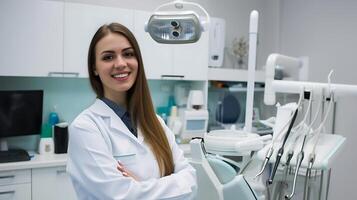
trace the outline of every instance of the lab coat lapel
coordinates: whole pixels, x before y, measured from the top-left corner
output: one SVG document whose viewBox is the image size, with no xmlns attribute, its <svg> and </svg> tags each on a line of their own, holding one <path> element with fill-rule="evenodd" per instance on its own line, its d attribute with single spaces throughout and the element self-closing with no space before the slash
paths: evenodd
<svg viewBox="0 0 357 200">
<path fill-rule="evenodd" d="M 140 127 L 138 127 L 137 133 L 139 134 L 137 136 L 139 137 L 137 138 L 140 144 L 142 144 L 144 142 L 144 138 Z"/>
<path fill-rule="evenodd" d="M 95 103 L 92 105 L 91 110 L 97 114 L 102 116 L 107 117 L 110 119 L 110 124 L 109 124 L 112 129 L 116 130 L 117 133 L 124 134 L 126 135 L 134 141 L 139 144 L 141 144 L 137 138 L 133 135 L 121 119 L 115 113 L 115 112 L 102 101 L 100 99 L 96 99 Z"/>
</svg>

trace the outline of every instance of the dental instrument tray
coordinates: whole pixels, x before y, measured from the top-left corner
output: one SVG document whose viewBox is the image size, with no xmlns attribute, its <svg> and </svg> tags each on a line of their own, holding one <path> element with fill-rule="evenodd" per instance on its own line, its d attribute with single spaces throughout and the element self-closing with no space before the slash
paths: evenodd
<svg viewBox="0 0 357 200">
<path fill-rule="evenodd" d="M 314 163 L 312 167 L 313 169 L 317 169 L 324 170 L 329 169 L 334 159 L 338 154 L 341 150 L 345 142 L 346 138 L 340 135 L 334 134 L 320 134 L 318 140 L 315 152 L 316 155 Z M 280 164 L 286 163 L 287 155 L 289 150 L 293 150 L 294 154 L 289 165 L 296 166 L 298 153 L 300 150 L 303 137 L 300 137 L 297 141 L 296 146 L 288 140 L 286 144 L 284 153 L 281 159 Z M 306 168 L 308 167 L 309 158 L 309 154 L 313 151 L 313 147 L 317 138 L 313 137 L 306 142 L 304 149 L 305 155 L 301 165 L 301 167 Z M 264 161 L 269 150 L 272 144 L 268 144 L 262 149 L 257 153 L 257 159 Z M 273 147 L 274 151 L 269 161 L 271 163 L 275 163 L 275 159 L 279 149 L 282 143 L 282 141 L 274 143 Z"/>
</svg>

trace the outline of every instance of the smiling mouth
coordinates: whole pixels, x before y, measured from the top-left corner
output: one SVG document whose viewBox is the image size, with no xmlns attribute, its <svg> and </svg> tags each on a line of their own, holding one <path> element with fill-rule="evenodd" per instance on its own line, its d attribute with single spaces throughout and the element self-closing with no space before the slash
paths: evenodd
<svg viewBox="0 0 357 200">
<path fill-rule="evenodd" d="M 125 78 L 129 76 L 129 73 L 120 73 L 122 74 L 118 74 L 112 75 L 113 78 L 117 78 L 121 79 Z"/>
</svg>

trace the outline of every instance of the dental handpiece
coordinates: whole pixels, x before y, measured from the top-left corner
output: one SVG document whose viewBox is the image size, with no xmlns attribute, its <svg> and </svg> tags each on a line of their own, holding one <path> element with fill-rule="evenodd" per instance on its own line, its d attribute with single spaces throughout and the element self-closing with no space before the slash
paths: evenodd
<svg viewBox="0 0 357 200">
<path fill-rule="evenodd" d="M 269 178 L 268 183 L 271 184 L 273 183 L 273 180 L 275 176 L 276 172 L 280 162 L 280 160 L 284 152 L 284 147 L 287 140 L 287 138 L 288 138 L 294 123 L 297 116 L 298 110 L 299 109 L 296 109 L 294 115 L 290 124 L 287 132 L 284 138 L 284 140 L 279 150 L 278 151 L 275 163 L 272 171 Z"/>
<path fill-rule="evenodd" d="M 294 152 L 293 150 L 289 150 L 286 161 L 284 170 L 283 175 L 282 181 L 280 181 L 279 191 L 279 195 L 277 199 L 282 200 L 280 199 L 284 199 L 284 192 L 288 187 L 286 182 L 288 174 L 290 163 L 292 158 L 294 154 Z"/>
<path fill-rule="evenodd" d="M 292 191 L 290 195 L 286 195 L 285 198 L 286 199 L 290 199 L 294 196 L 296 187 L 298 172 L 304 157 L 304 152 L 302 151 L 300 151 L 297 157 L 297 165 L 295 171 L 294 179 L 293 184 Z"/>
<path fill-rule="evenodd" d="M 293 183 L 292 191 L 290 195 L 286 195 L 285 198 L 286 199 L 290 199 L 294 196 L 296 185 L 298 173 L 301 166 L 302 162 L 304 158 L 304 147 L 306 142 L 307 136 L 307 132 L 304 136 L 304 137 L 300 151 L 297 157 L 296 167 L 295 172 Z"/>
<path fill-rule="evenodd" d="M 273 146 L 271 146 L 268 151 L 265 158 L 264 162 L 260 171 L 255 177 L 256 178 L 261 175 L 264 171 L 269 161 L 271 156 L 272 156 L 274 150 Z"/>
<path fill-rule="evenodd" d="M 312 152 L 309 156 L 309 161 L 308 166 L 305 177 L 305 181 L 304 194 L 304 200 L 307 200 L 309 196 L 310 178 L 311 180 L 312 167 L 314 163 L 315 159 L 315 154 L 313 153 Z"/>
<path fill-rule="evenodd" d="M 260 176 L 264 171 L 274 151 L 274 137 L 273 137 L 271 145 L 268 151 L 267 152 L 263 163 L 261 169 L 255 177 L 256 178 Z M 288 123 L 286 124 L 285 124 L 281 131 L 278 133 L 276 137 L 277 137 L 282 133 L 285 128 L 289 123 Z"/>
<path fill-rule="evenodd" d="M 294 151 L 292 150 L 291 149 L 288 153 L 287 157 L 286 164 L 285 164 L 287 168 L 290 164 L 290 162 L 294 154 Z"/>
</svg>

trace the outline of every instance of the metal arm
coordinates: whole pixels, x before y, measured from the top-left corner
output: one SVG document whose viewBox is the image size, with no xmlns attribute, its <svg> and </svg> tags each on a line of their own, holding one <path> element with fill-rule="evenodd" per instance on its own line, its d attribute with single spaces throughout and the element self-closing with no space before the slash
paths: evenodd
<svg viewBox="0 0 357 200">
<path fill-rule="evenodd" d="M 337 84 L 333 84 L 314 82 L 291 81 L 281 80 L 274 80 L 275 72 L 275 66 L 279 65 L 286 67 L 293 67 L 297 68 L 303 66 L 304 62 L 300 59 L 283 55 L 277 54 L 271 54 L 268 58 L 266 64 L 266 75 L 264 96 L 264 100 L 265 104 L 270 105 L 274 105 L 276 101 L 275 93 L 279 92 L 282 93 L 298 93 L 302 87 L 313 92 L 320 91 L 323 89 L 328 93 L 333 88 L 335 96 L 343 96 L 352 95 L 357 96 L 357 85 Z"/>
</svg>

